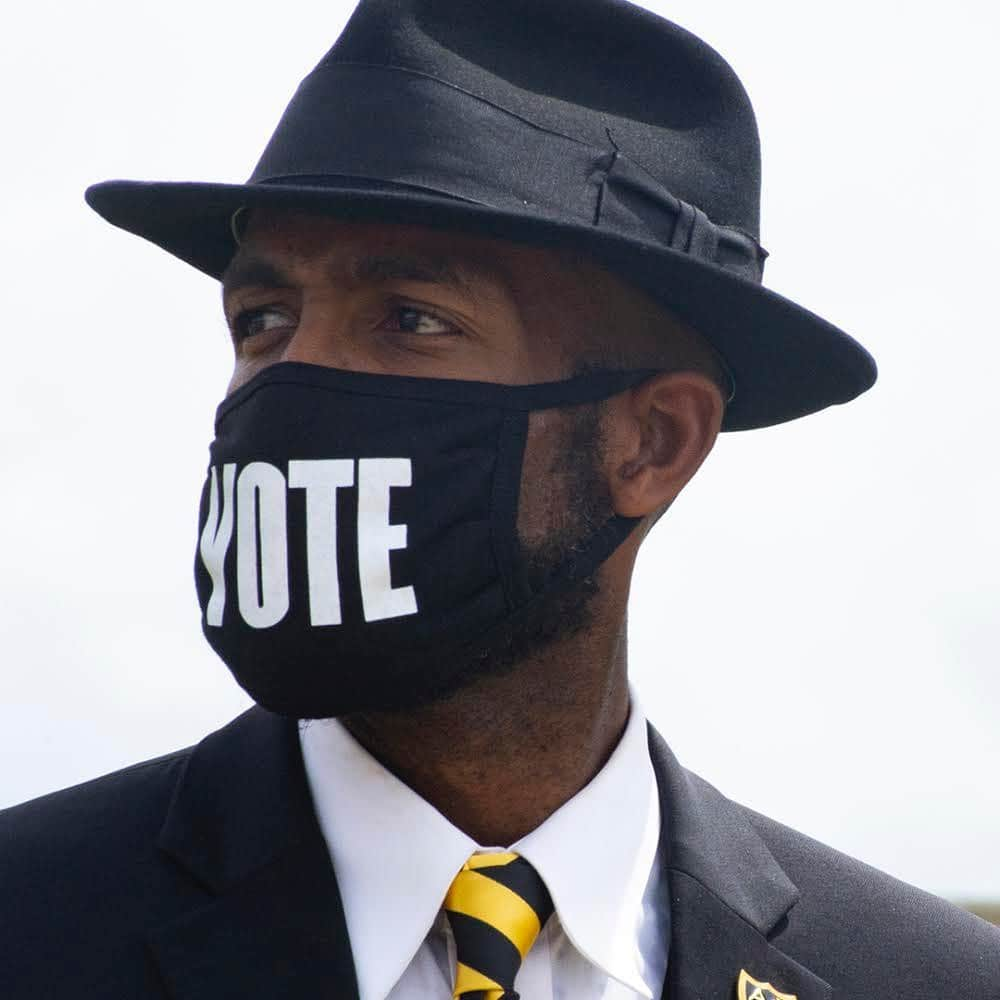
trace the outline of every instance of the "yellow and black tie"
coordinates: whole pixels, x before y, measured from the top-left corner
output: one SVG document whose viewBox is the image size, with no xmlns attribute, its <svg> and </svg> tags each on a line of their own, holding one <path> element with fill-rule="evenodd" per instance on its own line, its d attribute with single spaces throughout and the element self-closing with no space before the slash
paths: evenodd
<svg viewBox="0 0 1000 1000">
<path fill-rule="evenodd" d="M 553 910 L 552 900 L 539 875 L 527 861 L 515 853 L 474 854 L 454 879 L 443 904 L 456 942 L 457 967 L 453 996 L 456 1000 L 518 1000 L 513 985 L 519 966 Z"/>
</svg>

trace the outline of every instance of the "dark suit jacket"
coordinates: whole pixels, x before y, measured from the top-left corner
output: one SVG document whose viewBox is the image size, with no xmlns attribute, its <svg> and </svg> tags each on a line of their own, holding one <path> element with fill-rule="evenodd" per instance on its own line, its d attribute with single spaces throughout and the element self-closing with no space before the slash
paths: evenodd
<svg viewBox="0 0 1000 1000">
<path fill-rule="evenodd" d="M 0 997 L 4 1000 L 140 1000 L 208 1000 L 300 997 L 312 1000 L 356 997 L 355 975 L 335 875 L 312 808 L 294 724 L 255 708 L 190 749 L 0 812 Z M 678 764 L 657 734 L 650 732 L 651 750 L 667 823 L 664 850 L 671 894 L 671 937 L 665 997 L 669 1000 L 734 1000 L 740 968 L 803 1000 L 998 1000 L 1000 996 L 1000 933 L 984 922 L 731 802 Z"/>
</svg>

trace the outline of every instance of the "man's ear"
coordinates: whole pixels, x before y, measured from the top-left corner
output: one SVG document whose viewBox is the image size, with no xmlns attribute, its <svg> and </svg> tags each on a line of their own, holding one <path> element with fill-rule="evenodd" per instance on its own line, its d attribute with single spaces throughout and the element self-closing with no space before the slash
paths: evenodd
<svg viewBox="0 0 1000 1000">
<path fill-rule="evenodd" d="M 640 385 L 609 400 L 606 413 L 604 451 L 610 491 L 615 511 L 623 516 L 644 517 L 672 502 L 695 473 L 713 446 L 720 429 L 724 410 L 724 402 L 720 390 L 710 378 L 692 370 L 656 375 Z"/>
</svg>

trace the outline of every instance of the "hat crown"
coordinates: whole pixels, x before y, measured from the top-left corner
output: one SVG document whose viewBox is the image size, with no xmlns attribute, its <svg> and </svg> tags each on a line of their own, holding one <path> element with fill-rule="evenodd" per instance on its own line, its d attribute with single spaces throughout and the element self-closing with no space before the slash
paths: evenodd
<svg viewBox="0 0 1000 1000">
<path fill-rule="evenodd" d="M 246 185 L 110 182 L 89 188 L 88 201 L 112 222 L 147 238 L 212 275 L 222 274 L 237 248 L 232 218 L 243 209 L 328 213 L 344 219 L 452 229 L 537 246 L 571 247 L 652 297 L 707 339 L 731 371 L 736 392 L 727 405 L 723 429 L 742 429 L 780 422 L 854 397 L 874 383 L 876 365 L 862 347 L 827 322 L 760 286 L 766 253 L 757 242 L 760 180 L 758 134 L 750 102 L 734 72 L 712 48 L 683 29 L 624 0 L 362 0 L 336 43 L 300 85 Z"/>
<path fill-rule="evenodd" d="M 604 148 L 614 145 L 679 198 L 701 209 L 713 222 L 759 236 L 760 153 L 756 125 L 750 101 L 735 73 L 715 50 L 679 26 L 623 0 L 417 0 L 362 0 L 338 39 L 313 72 L 321 72 L 332 65 L 356 63 L 403 68 L 441 80 L 546 129 Z"/>
</svg>

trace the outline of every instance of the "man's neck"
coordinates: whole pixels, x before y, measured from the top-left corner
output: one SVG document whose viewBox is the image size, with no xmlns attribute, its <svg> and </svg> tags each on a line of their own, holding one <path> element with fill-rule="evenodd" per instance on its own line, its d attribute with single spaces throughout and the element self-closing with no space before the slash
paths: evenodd
<svg viewBox="0 0 1000 1000">
<path fill-rule="evenodd" d="M 622 735 L 629 713 L 624 622 L 616 630 L 590 629 L 499 676 L 482 679 L 441 701 L 404 712 L 359 714 L 342 720 L 354 737 L 377 759 L 463 831 L 484 846 L 508 846 L 532 830 L 581 789 L 601 770 Z"/>
</svg>

